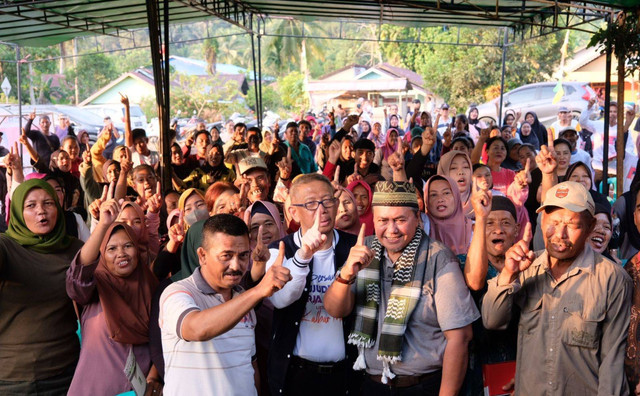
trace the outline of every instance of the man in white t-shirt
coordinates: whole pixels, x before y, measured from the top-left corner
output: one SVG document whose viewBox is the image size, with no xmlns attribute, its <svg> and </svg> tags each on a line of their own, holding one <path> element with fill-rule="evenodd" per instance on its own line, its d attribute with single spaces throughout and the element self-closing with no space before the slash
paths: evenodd
<svg viewBox="0 0 640 396">
<path fill-rule="evenodd" d="M 205 221 L 202 233 L 202 245 L 197 250 L 200 265 L 190 277 L 170 285 L 164 291 L 160 299 L 159 325 L 161 329 L 163 352 L 165 364 L 165 385 L 163 391 L 164 395 L 229 395 L 246 396 L 257 395 L 254 377 L 255 365 L 253 358 L 256 352 L 255 341 L 256 318 L 253 308 L 262 300 L 283 287 L 291 278 L 289 270 L 283 267 L 284 245 L 271 258 L 274 263 L 266 274 L 263 265 L 252 264 L 251 275 L 253 282 L 263 277 L 259 284 L 245 292 L 239 285 L 247 272 L 250 254 L 249 231 L 245 223 L 237 217 L 229 214 L 218 214 Z"/>
<path fill-rule="evenodd" d="M 591 121 L 591 117 L 597 108 L 596 99 L 592 98 L 588 103 L 586 108 L 581 114 L 579 121 L 583 128 L 589 130 L 594 133 L 592 137 L 593 145 L 593 156 L 592 165 L 595 172 L 595 179 L 600 181 L 603 177 L 603 158 L 604 136 L 604 120 Z M 611 177 L 617 173 L 617 154 L 616 150 L 617 130 L 617 117 L 618 107 L 617 102 L 611 102 L 609 112 L 608 170 L 608 175 Z M 624 175 L 625 180 L 632 170 L 635 174 L 635 164 L 634 159 L 637 158 L 637 143 L 628 132 L 630 125 L 635 117 L 635 113 L 632 109 L 626 115 L 624 130 L 627 136 L 625 144 Z M 625 158 L 630 155 L 629 159 Z"/>
<path fill-rule="evenodd" d="M 351 386 L 357 389 L 358 383 L 349 377 L 356 352 L 354 347 L 346 347 L 346 337 L 351 321 L 331 317 L 324 308 L 324 294 L 335 278 L 336 271 L 345 263 L 351 247 L 355 245 L 356 236 L 334 229 L 338 205 L 333 186 L 325 176 L 314 173 L 297 176 L 291 183 L 289 213 L 300 226 L 299 231 L 284 238 L 286 260 L 282 266 L 291 270 L 292 281 L 269 298 L 275 308 L 273 325 L 274 335 L 270 348 L 267 372 L 271 393 L 275 395 L 344 395 Z M 271 258 L 275 257 L 276 244 L 271 244 Z M 273 259 L 267 261 L 267 268 L 271 267 Z"/>
<path fill-rule="evenodd" d="M 553 132 L 554 139 L 558 138 L 560 133 L 566 129 L 573 129 L 579 132 L 581 128 L 577 120 L 573 119 L 572 113 L 570 112 L 568 108 L 564 106 L 560 106 L 558 110 L 558 118 L 548 129 Z"/>
</svg>

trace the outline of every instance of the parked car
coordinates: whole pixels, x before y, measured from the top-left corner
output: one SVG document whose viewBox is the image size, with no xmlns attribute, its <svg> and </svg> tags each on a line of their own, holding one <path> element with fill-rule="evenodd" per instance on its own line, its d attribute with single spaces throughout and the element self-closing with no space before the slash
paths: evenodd
<svg viewBox="0 0 640 396">
<path fill-rule="evenodd" d="M 120 124 L 124 125 L 124 105 L 120 103 L 115 104 L 106 104 L 86 105 L 81 107 L 103 118 L 109 116 L 117 127 Z M 147 117 L 141 109 L 139 105 L 135 104 L 130 104 L 130 108 L 131 128 L 141 128 L 146 129 L 148 128 Z"/>
<path fill-rule="evenodd" d="M 576 119 L 585 108 L 588 101 L 592 96 L 596 96 L 595 92 L 587 82 L 563 82 L 564 95 L 558 103 L 553 104 L 553 99 L 556 94 L 554 90 L 558 82 L 544 82 L 540 83 L 528 84 L 515 89 L 504 94 L 503 101 L 503 119 L 506 112 L 510 110 L 514 112 L 521 111 L 523 116 L 527 111 L 533 111 L 537 114 L 539 119 L 543 124 L 548 125 L 552 124 L 557 118 L 558 109 L 561 105 L 567 107 L 574 115 Z M 498 115 L 499 97 L 488 102 L 482 104 L 478 106 L 479 116 L 483 121 L 490 123 L 491 121 L 498 122 Z"/>
</svg>

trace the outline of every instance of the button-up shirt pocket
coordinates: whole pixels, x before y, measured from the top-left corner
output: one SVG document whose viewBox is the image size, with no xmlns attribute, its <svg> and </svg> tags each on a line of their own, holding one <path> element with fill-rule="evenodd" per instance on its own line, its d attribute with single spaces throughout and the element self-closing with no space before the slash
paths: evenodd
<svg viewBox="0 0 640 396">
<path fill-rule="evenodd" d="M 601 328 L 600 323 L 604 318 L 604 311 L 600 314 L 594 312 L 583 316 L 580 312 L 573 312 L 566 306 L 563 310 L 563 318 L 561 331 L 562 335 L 562 342 L 566 345 L 594 349 L 598 348 L 601 335 Z"/>
<path fill-rule="evenodd" d="M 536 300 L 526 300 L 525 304 L 522 308 L 521 313 L 521 317 L 519 323 L 519 328 L 521 336 L 527 336 L 533 333 L 538 327 L 541 315 L 542 315 L 542 308 L 543 298 L 541 297 Z"/>
</svg>

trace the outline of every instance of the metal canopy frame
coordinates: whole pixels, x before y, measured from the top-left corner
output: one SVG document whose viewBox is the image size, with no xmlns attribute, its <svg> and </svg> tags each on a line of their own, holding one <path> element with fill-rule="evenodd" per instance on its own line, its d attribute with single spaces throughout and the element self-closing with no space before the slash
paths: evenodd
<svg viewBox="0 0 640 396">
<path fill-rule="evenodd" d="M 291 36 L 268 31 L 268 18 L 295 18 L 303 24 L 301 38 L 371 41 L 501 47 L 503 52 L 500 110 L 501 115 L 504 84 L 504 66 L 507 48 L 521 41 L 568 29 L 593 32 L 599 27 L 594 25 L 603 20 L 612 21 L 615 11 L 637 9 L 640 3 L 636 0 L 602 0 L 575 2 L 560 2 L 556 0 L 448 0 L 353 0 L 349 1 L 335 0 L 0 0 L 0 42 L 15 45 L 18 76 L 20 82 L 20 46 L 49 46 L 80 36 L 103 35 L 129 39 L 135 43 L 134 30 L 148 26 L 159 119 L 162 181 L 168 186 L 171 181 L 169 148 L 169 98 L 170 94 L 169 67 L 170 24 L 197 21 L 215 17 L 240 28 L 251 35 L 252 55 L 258 123 L 261 127 L 262 109 L 261 40 L 263 36 Z M 456 42 L 426 42 L 419 38 L 412 40 L 385 40 L 380 35 L 384 24 L 414 27 L 453 25 L 483 28 L 504 28 L 504 37 L 495 44 L 468 43 L 460 42 L 459 34 Z M 360 39 L 343 36 L 342 24 L 350 22 L 378 23 L 378 38 Z M 311 20 L 340 21 L 339 36 L 305 35 L 304 22 Z M 258 56 L 256 60 L 256 37 Z"/>
</svg>

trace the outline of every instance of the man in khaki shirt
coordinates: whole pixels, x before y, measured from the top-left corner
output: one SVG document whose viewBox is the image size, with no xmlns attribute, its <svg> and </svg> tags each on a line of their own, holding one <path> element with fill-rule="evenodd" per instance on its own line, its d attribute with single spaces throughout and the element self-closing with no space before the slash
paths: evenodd
<svg viewBox="0 0 640 396">
<path fill-rule="evenodd" d="M 593 251 L 586 241 L 594 225 L 594 203 L 588 191 L 580 184 L 573 182 L 563 182 L 548 190 L 543 204 L 537 211 L 543 212 L 541 224 L 546 248 L 538 258 L 529 249 L 529 235 L 507 251 L 504 268 L 498 277 L 491 280 L 482 304 L 482 316 L 485 327 L 489 329 L 505 329 L 509 322 L 514 302 L 521 310 L 519 325 L 515 395 L 627 395 L 629 391 L 623 368 L 631 301 L 632 282 L 622 267 Z"/>
</svg>

